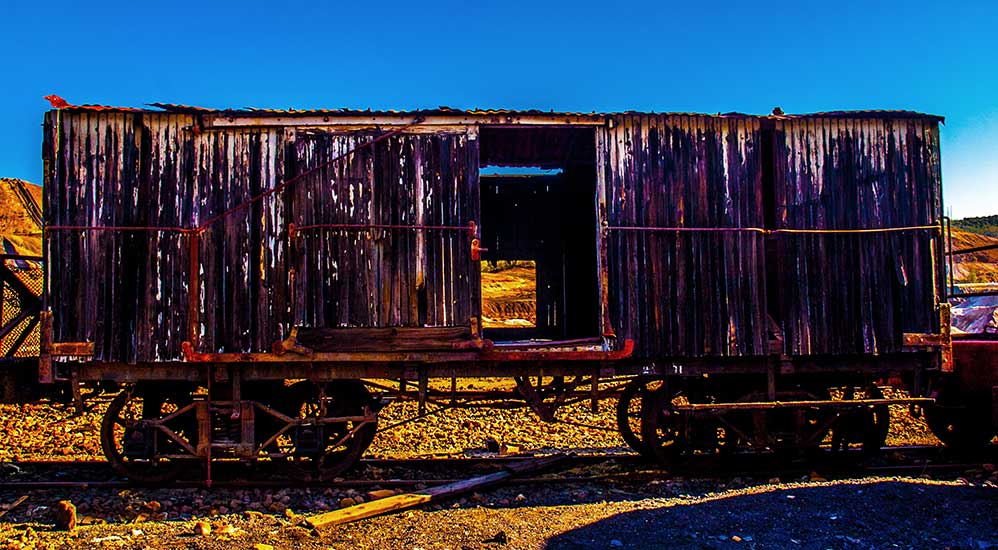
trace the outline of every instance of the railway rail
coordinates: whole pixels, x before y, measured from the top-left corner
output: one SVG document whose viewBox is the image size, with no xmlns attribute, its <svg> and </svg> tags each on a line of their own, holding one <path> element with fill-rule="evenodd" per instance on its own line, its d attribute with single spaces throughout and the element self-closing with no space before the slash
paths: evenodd
<svg viewBox="0 0 998 550">
<path fill-rule="evenodd" d="M 877 460 L 866 460 L 861 450 L 852 450 L 844 453 L 827 451 L 820 456 L 804 459 L 779 453 L 724 456 L 695 456 L 666 470 L 636 454 L 572 455 L 566 458 L 557 470 L 547 474 L 516 478 L 509 484 L 520 486 L 545 485 L 567 485 L 575 483 L 634 483 L 675 478 L 717 479 L 748 478 L 796 478 L 818 472 L 826 479 L 876 475 L 883 476 L 917 476 L 927 474 L 961 473 L 998 461 L 998 449 L 990 448 L 970 454 L 930 445 L 907 446 L 884 446 Z M 211 488 L 223 489 L 320 488 L 417 488 L 457 482 L 472 476 L 500 470 L 507 466 L 538 458 L 532 454 L 506 457 L 411 458 L 401 459 L 364 459 L 359 462 L 353 478 L 311 482 L 292 478 L 275 480 L 272 476 L 278 468 L 262 468 L 257 463 L 256 477 L 244 477 L 247 471 L 238 464 L 230 464 L 230 468 L 218 468 Z M 8 478 L 0 481 L 0 491 L 115 488 L 135 487 L 135 482 L 120 478 L 106 462 L 29 462 L 15 465 L 18 473 L 10 475 L 8 462 Z M 179 479 L 143 487 L 162 489 L 198 489 L 208 487 L 202 479 Z"/>
</svg>

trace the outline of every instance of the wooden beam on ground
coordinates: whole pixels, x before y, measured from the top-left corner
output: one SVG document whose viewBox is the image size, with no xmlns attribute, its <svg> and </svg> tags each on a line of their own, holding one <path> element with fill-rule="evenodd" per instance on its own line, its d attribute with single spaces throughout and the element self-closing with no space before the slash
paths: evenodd
<svg viewBox="0 0 998 550">
<path fill-rule="evenodd" d="M 339 525 L 413 507 L 500 483 L 508 480 L 520 474 L 534 471 L 551 466 L 567 458 L 565 454 L 556 454 L 510 465 L 501 471 L 486 475 L 440 486 L 433 487 L 419 493 L 403 494 L 364 503 L 311 517 L 306 521 L 313 529 L 320 531 Z"/>
</svg>

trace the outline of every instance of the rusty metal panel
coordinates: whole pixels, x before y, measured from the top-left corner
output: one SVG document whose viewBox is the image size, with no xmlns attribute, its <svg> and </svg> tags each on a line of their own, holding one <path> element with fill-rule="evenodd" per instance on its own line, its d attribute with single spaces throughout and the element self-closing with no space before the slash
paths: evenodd
<svg viewBox="0 0 998 550">
<path fill-rule="evenodd" d="M 780 279 L 779 308 L 786 354 L 859 353 L 883 353 L 901 350 L 904 333 L 930 333 L 938 331 L 937 301 L 942 292 L 941 235 L 933 230 L 915 229 L 908 231 L 862 234 L 779 234 L 777 238 Z M 775 227 L 801 229 L 862 229 L 937 225 L 941 218 L 938 119 L 930 117 L 907 118 L 837 117 L 814 117 L 775 121 L 774 162 Z"/>
<path fill-rule="evenodd" d="M 619 339 L 634 339 L 638 347 L 635 356 L 728 356 L 765 354 L 765 278 L 762 233 L 747 231 L 645 231 L 641 228 L 757 228 L 763 225 L 759 120 L 745 117 L 625 115 L 613 117 L 606 142 L 605 206 L 609 317 Z"/>
<path fill-rule="evenodd" d="M 293 189 L 293 222 L 297 230 L 293 241 L 295 261 L 295 325 L 312 327 L 371 327 L 468 326 L 470 318 L 479 316 L 478 265 L 471 257 L 472 223 L 479 223 L 478 188 L 478 142 L 472 134 L 464 133 L 400 134 L 356 153 L 347 161 L 322 168 Z M 325 164 L 327 160 L 372 139 L 372 131 L 345 133 L 299 130 L 294 144 L 296 172 L 305 173 Z"/>
</svg>

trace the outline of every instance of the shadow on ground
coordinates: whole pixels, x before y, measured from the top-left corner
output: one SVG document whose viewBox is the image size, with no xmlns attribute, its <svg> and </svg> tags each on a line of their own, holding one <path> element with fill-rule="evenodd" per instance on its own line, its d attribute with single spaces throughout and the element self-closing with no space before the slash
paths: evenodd
<svg viewBox="0 0 998 550">
<path fill-rule="evenodd" d="M 998 548 L 998 488 L 923 483 L 919 480 L 869 482 L 855 481 L 804 487 L 753 487 L 692 499 L 657 499 L 644 502 L 649 508 L 619 513 L 549 538 L 545 547 L 550 550 L 586 548 L 969 548 Z"/>
</svg>

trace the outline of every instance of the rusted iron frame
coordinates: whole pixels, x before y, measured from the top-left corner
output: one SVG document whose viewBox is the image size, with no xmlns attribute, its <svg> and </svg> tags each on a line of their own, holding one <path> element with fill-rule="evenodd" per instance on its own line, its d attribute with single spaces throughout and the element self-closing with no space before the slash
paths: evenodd
<svg viewBox="0 0 998 550">
<path fill-rule="evenodd" d="M 395 380 L 408 377 L 406 362 L 358 362 L 276 361 L 265 362 L 240 362 L 248 380 L 281 380 L 289 378 L 302 379 L 312 377 L 317 380 L 356 379 L 372 379 Z M 745 357 L 668 357 L 612 363 L 612 372 L 619 376 L 633 375 L 694 377 L 714 373 L 763 374 L 770 360 L 767 356 Z M 890 371 L 907 371 L 935 363 L 937 355 L 934 350 L 913 349 L 877 355 L 791 356 L 795 374 L 850 372 L 880 373 Z M 180 380 L 203 383 L 203 363 L 176 361 L 128 363 L 116 362 L 86 361 L 79 364 L 82 381 L 132 382 L 142 380 Z M 548 372 L 568 375 L 589 372 L 586 362 L 559 362 L 525 361 L 518 362 L 480 361 L 464 353 L 466 360 L 428 362 L 431 378 L 449 378 L 455 374 L 461 378 L 484 377 L 510 377 L 515 374 L 530 375 L 543 367 Z"/>
<path fill-rule="evenodd" d="M 688 411 L 694 414 L 722 414 L 730 411 L 753 410 L 796 409 L 824 407 L 831 408 L 860 408 L 869 406 L 890 405 L 931 404 L 935 402 L 935 398 L 900 398 L 898 399 L 862 399 L 840 400 L 813 400 L 791 401 L 745 402 L 702 404 L 672 405 L 676 411 Z"/>
<path fill-rule="evenodd" d="M 281 429 L 264 442 L 254 446 L 257 454 L 294 426 L 309 424 L 321 425 L 344 422 L 356 422 L 359 424 L 333 445 L 338 446 L 356 433 L 365 425 L 376 420 L 376 415 L 333 417 L 327 417 L 312 419 L 292 418 L 256 401 L 251 401 L 253 406 L 269 414 L 285 423 Z M 166 434 L 169 438 L 183 447 L 190 455 L 165 455 L 155 454 L 156 458 L 185 458 L 198 457 L 199 453 L 194 447 L 165 425 L 186 413 L 201 407 L 208 407 L 208 401 L 195 401 L 162 418 L 156 419 L 140 419 L 135 423 L 139 426 L 148 426 L 159 430 Z M 231 401 L 216 401 L 212 404 L 222 407 L 232 407 L 236 404 Z M 267 456 L 284 456 L 283 452 L 276 455 L 268 452 Z M 219 445 L 212 444 L 216 449 Z"/>
<path fill-rule="evenodd" d="M 376 413 L 362 416 L 329 417 L 313 418 L 292 418 L 270 407 L 255 401 L 251 401 L 254 407 L 284 422 L 284 426 L 264 442 L 256 445 L 256 454 L 260 453 L 269 445 L 273 443 L 282 435 L 293 427 L 304 425 L 322 425 L 346 422 L 354 422 L 358 424 L 335 443 L 333 447 L 341 445 L 358 432 L 363 427 L 377 419 Z M 287 456 L 287 453 L 267 453 L 266 456 Z"/>
<path fill-rule="evenodd" d="M 192 402 L 162 418 L 154 419 L 140 419 L 135 423 L 140 426 L 150 426 L 159 430 L 166 434 L 169 438 L 180 445 L 194 457 L 198 454 L 195 448 L 164 424 L 174 420 L 180 416 L 194 410 L 199 406 L 199 402 Z"/>
<path fill-rule="evenodd" d="M 816 442 L 821 443 L 818 440 L 819 437 L 823 437 L 827 430 L 831 429 L 836 424 L 843 421 L 843 416 L 841 416 L 840 411 L 836 410 L 834 415 L 831 416 L 818 426 L 809 438 L 805 440 L 804 445 L 808 445 Z"/>
<path fill-rule="evenodd" d="M 471 345 L 467 350 L 459 348 L 454 351 L 401 352 L 317 352 L 305 356 L 270 353 L 245 353 L 239 352 L 217 353 L 199 353 L 194 351 L 193 346 L 189 341 L 182 343 L 182 351 L 185 361 L 219 364 L 224 363 L 264 363 L 268 362 L 283 363 L 359 362 L 424 363 L 466 362 L 573 361 L 613 361 L 625 359 L 631 356 L 634 350 L 634 342 L 628 338 L 621 350 L 604 351 L 496 351 L 485 344 L 481 350 Z"/>
<path fill-rule="evenodd" d="M 608 351 L 545 351 L 541 350 L 535 351 L 502 351 L 494 348 L 483 352 L 478 359 L 484 361 L 616 361 L 630 358 L 634 351 L 635 345 L 633 339 L 627 339 L 621 349 Z"/>
<path fill-rule="evenodd" d="M 545 403 L 542 396 L 539 392 L 539 387 L 534 387 L 530 381 L 529 377 L 519 377 L 514 377 L 518 393 L 524 400 L 529 408 L 543 421 L 550 422 L 554 420 L 554 410 L 557 406 L 557 397 L 555 403 Z"/>
<path fill-rule="evenodd" d="M 357 362 L 386 363 L 427 362 L 456 362 L 473 361 L 479 356 L 477 352 L 459 350 L 455 351 L 425 352 L 317 352 L 311 355 L 302 356 L 291 354 L 230 352 L 226 353 L 195 353 L 190 342 L 185 342 L 181 344 L 185 362 L 217 364 L 256 363 L 301 363 L 305 364 L 324 363 Z"/>
<path fill-rule="evenodd" d="M 726 429 L 732 431 L 743 439 L 751 447 L 764 449 L 769 447 L 770 440 L 763 433 L 763 438 L 755 437 L 745 432 L 737 426 L 730 422 L 723 413 L 719 413 L 709 415 L 715 417 Z M 823 436 L 827 430 L 843 419 L 837 412 L 811 431 L 811 435 L 798 444 L 806 446 L 816 442 L 818 438 Z M 697 416 L 693 411 L 686 410 L 680 412 L 685 422 L 689 422 L 692 417 Z"/>
<path fill-rule="evenodd" d="M 549 344 L 555 344 L 566 347 L 587 345 L 598 346 L 602 345 L 602 338 L 597 337 L 595 338 L 583 338 L 553 341 Z M 495 343 L 493 349 L 497 351 L 518 350 L 528 350 L 537 346 L 535 343 L 524 343 L 519 342 L 515 343 Z"/>
<path fill-rule="evenodd" d="M 729 429 L 742 438 L 751 447 L 760 447 L 765 448 L 765 445 L 760 443 L 757 439 L 748 434 L 733 424 L 726 418 L 722 414 L 716 418 L 725 427 L 725 431 Z M 688 423 L 690 415 L 684 412 L 681 416 L 684 422 Z"/>
<path fill-rule="evenodd" d="M 53 315 L 51 311 L 47 311 L 43 309 L 39 314 L 40 323 L 39 340 L 39 350 L 38 379 L 40 384 L 52 384 L 55 380 L 52 358 L 53 336 Z"/>
<path fill-rule="evenodd" d="M 210 488 L 212 484 L 212 446 L 211 413 L 213 389 L 213 382 L 214 374 L 212 371 L 212 367 L 209 363 L 205 369 L 206 393 L 203 408 L 198 410 L 204 412 L 203 419 L 199 413 L 198 449 L 205 449 L 205 481 L 206 487 Z"/>
<path fill-rule="evenodd" d="M 902 343 L 903 349 L 918 350 L 926 348 L 931 349 L 938 349 L 941 355 L 941 363 L 940 367 L 943 372 L 952 372 L 953 368 L 952 336 L 951 329 L 951 305 L 947 303 L 941 303 L 937 305 L 938 311 L 938 322 L 940 329 L 940 334 L 928 333 L 904 333 Z"/>
<path fill-rule="evenodd" d="M 948 262 L 948 283 L 949 296 L 946 297 L 947 299 L 955 293 L 954 266 L 954 262 L 952 244 L 952 228 L 951 219 L 948 215 L 943 217 L 946 224 L 946 230 L 945 257 Z"/>
<path fill-rule="evenodd" d="M 484 392 L 479 391 L 429 390 L 428 397 L 449 398 L 453 396 L 479 401 L 484 400 L 495 400 L 508 398 L 513 389 L 506 391 Z M 600 382 L 609 385 L 600 391 L 601 398 L 615 397 L 626 383 L 634 379 L 634 376 L 626 375 L 622 376 L 612 376 Z M 365 379 L 361 380 L 366 386 L 392 395 L 400 399 L 414 401 L 409 392 L 397 389 L 395 387 Z M 590 394 L 573 390 L 566 392 L 572 395 L 581 396 L 574 401 L 566 401 L 566 404 L 577 402 L 587 399 Z M 575 387 L 579 387 L 589 383 L 587 380 L 582 380 Z M 445 378 L 435 376 L 432 378 Z"/>
<path fill-rule="evenodd" d="M 94 352 L 94 342 L 55 342 L 51 344 L 51 355 L 59 357 L 92 357 Z"/>
</svg>

